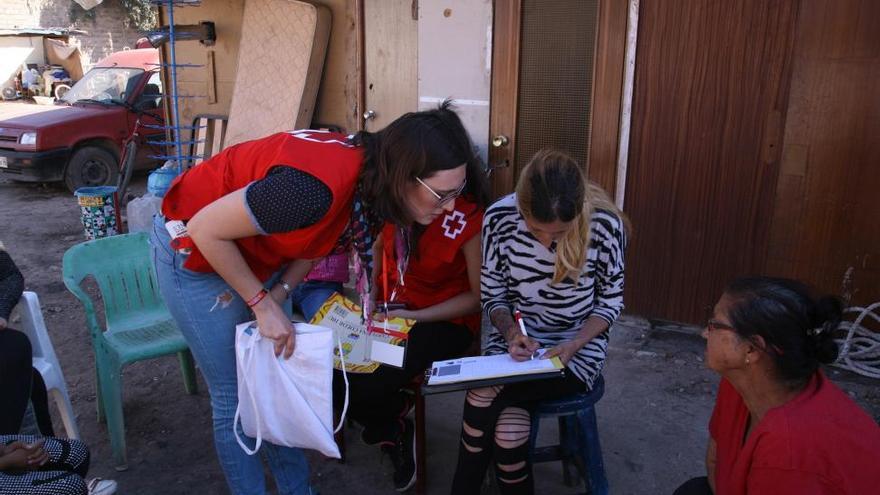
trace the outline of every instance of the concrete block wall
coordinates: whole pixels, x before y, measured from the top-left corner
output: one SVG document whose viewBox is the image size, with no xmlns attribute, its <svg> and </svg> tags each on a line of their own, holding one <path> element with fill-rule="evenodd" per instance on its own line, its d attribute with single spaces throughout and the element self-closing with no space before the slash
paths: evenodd
<svg viewBox="0 0 880 495">
<path fill-rule="evenodd" d="M 49 28 L 65 28 L 82 30 L 88 33 L 84 35 L 74 35 L 70 37 L 71 42 L 79 44 L 85 71 L 103 58 L 113 52 L 122 50 L 126 47 L 133 48 L 137 39 L 143 35 L 138 30 L 128 25 L 128 19 L 125 11 L 119 0 L 106 0 L 91 10 L 94 14 L 94 19 L 83 16 L 72 23 L 70 13 L 74 0 L 1 0 L 0 5 L 0 29 Z"/>
</svg>

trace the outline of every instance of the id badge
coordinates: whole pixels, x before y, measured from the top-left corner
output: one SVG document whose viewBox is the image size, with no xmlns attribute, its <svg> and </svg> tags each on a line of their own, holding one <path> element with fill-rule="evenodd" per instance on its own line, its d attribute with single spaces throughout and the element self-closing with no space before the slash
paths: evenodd
<svg viewBox="0 0 880 495">
<path fill-rule="evenodd" d="M 372 330 L 368 335 L 368 353 L 367 358 L 373 361 L 397 368 L 403 368 L 404 366 L 408 339 L 408 334 L 393 330 L 387 327 L 386 322 L 375 322 Z"/>
<path fill-rule="evenodd" d="M 172 220 L 165 223 L 165 227 L 171 238 L 171 245 L 173 249 L 182 254 L 187 255 L 192 252 L 192 241 L 189 237 L 186 225 L 181 220 Z"/>
</svg>

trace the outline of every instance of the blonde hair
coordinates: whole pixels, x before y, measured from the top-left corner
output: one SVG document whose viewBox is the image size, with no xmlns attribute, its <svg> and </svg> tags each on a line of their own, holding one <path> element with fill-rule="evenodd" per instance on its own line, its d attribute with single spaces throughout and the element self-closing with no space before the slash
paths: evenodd
<svg viewBox="0 0 880 495">
<path fill-rule="evenodd" d="M 571 278 L 576 284 L 583 270 L 590 242 L 590 225 L 593 212 L 598 208 L 619 215 L 628 231 L 628 220 L 600 186 L 587 180 L 577 161 L 563 152 L 546 148 L 537 152 L 522 171 L 516 187 L 516 193 L 519 210 L 524 217 L 543 223 L 551 223 L 555 221 L 572 222 L 571 226 L 557 245 L 554 276 L 551 282 L 555 284 Z"/>
</svg>

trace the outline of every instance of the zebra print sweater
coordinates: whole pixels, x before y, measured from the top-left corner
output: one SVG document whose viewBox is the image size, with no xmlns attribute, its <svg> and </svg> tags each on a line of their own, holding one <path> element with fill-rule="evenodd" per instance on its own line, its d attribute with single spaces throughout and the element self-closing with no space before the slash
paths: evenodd
<svg viewBox="0 0 880 495">
<path fill-rule="evenodd" d="M 615 213 L 596 209 L 591 219 L 590 245 L 582 272 L 577 281 L 568 280 L 552 285 L 555 263 L 555 244 L 548 250 L 528 230 L 517 206 L 515 193 L 499 200 L 486 211 L 482 228 L 481 300 L 487 314 L 500 307 L 520 311 L 531 337 L 547 348 L 573 338 L 590 316 L 597 316 L 612 324 L 623 310 L 624 254 L 627 240 L 622 220 Z M 569 370 L 590 388 L 603 369 L 609 332 L 605 331 L 579 350 L 568 364 Z M 507 353 L 507 343 L 497 329 L 492 328 L 485 351 L 486 355 Z"/>
</svg>

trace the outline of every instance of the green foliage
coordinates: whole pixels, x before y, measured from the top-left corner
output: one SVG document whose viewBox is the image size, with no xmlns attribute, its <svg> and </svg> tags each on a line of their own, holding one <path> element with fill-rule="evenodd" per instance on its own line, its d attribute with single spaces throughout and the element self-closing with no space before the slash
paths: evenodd
<svg viewBox="0 0 880 495">
<path fill-rule="evenodd" d="M 149 0 L 118 0 L 119 4 L 123 9 L 127 16 L 126 25 L 140 31 L 147 31 L 155 29 L 158 21 L 157 10 L 156 6 Z M 105 2 L 91 9 L 87 10 L 83 9 L 80 5 L 72 1 L 69 11 L 69 19 L 72 25 L 86 21 L 94 23 L 100 9 L 104 8 L 109 2 L 105 0 Z"/>
<path fill-rule="evenodd" d="M 141 31 L 147 31 L 155 28 L 158 21 L 157 10 L 154 4 L 149 0 L 118 0 L 126 12 L 129 20 L 129 25 Z"/>
</svg>

